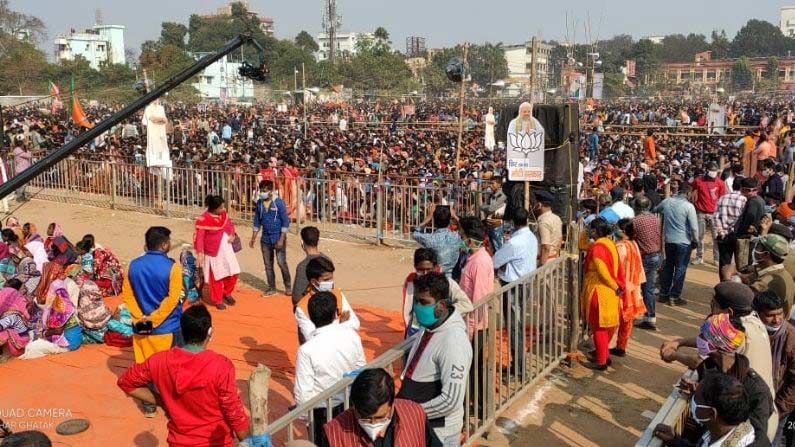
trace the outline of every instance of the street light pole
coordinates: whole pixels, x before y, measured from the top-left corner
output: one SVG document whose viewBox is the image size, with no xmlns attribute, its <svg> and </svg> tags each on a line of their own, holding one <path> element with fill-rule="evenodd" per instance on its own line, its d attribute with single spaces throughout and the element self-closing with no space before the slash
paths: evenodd
<svg viewBox="0 0 795 447">
<path fill-rule="evenodd" d="M 305 63 L 302 62 L 302 85 L 303 115 L 304 138 L 306 141 L 307 135 L 307 114 L 306 110 L 307 106 L 307 99 L 306 94 L 307 92 L 305 82 Z"/>
<path fill-rule="evenodd" d="M 459 128 L 457 145 L 455 163 L 455 175 L 456 185 L 460 179 L 459 164 L 462 145 L 463 128 L 465 95 L 465 88 L 467 72 L 467 59 L 469 44 L 470 43 L 466 42 L 463 49 L 463 69 L 460 92 L 459 121 Z"/>
</svg>

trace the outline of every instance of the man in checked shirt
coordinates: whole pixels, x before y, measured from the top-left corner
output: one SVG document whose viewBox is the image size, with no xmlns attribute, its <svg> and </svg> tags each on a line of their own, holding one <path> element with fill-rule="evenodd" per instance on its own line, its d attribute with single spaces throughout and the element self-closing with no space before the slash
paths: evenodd
<svg viewBox="0 0 795 447">
<path fill-rule="evenodd" d="M 714 215 L 714 219 L 716 230 L 719 255 L 719 272 L 722 272 L 724 266 L 731 264 L 736 250 L 737 240 L 737 236 L 735 230 L 735 225 L 739 217 L 743 211 L 747 201 L 747 197 L 738 188 L 733 191 L 724 195 L 718 199 L 716 211 Z"/>
</svg>

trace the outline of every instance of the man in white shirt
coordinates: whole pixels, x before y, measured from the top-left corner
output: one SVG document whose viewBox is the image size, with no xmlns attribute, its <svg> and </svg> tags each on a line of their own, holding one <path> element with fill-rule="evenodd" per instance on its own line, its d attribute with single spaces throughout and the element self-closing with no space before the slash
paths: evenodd
<svg viewBox="0 0 795 447">
<path fill-rule="evenodd" d="M 366 362 L 361 340 L 356 330 L 339 324 L 338 319 L 338 310 L 335 296 L 330 292 L 320 292 L 310 297 L 308 307 L 309 317 L 316 328 L 313 332 L 311 338 L 299 348 L 296 361 L 296 382 L 294 388 L 294 396 L 297 406 L 308 401 L 332 386 L 346 374 L 364 367 Z M 315 443 L 321 447 L 328 445 L 322 428 L 327 420 L 327 404 L 325 400 L 316 406 L 313 412 Z M 344 393 L 332 396 L 332 418 L 343 412 Z"/>
<path fill-rule="evenodd" d="M 627 218 L 631 219 L 635 217 L 634 210 L 629 205 L 624 202 L 625 192 L 623 188 L 616 186 L 610 192 L 613 203 L 610 208 L 618 215 L 619 219 Z"/>
<path fill-rule="evenodd" d="M 537 238 L 528 227 L 528 213 L 523 207 L 514 212 L 513 217 L 514 229 L 510 239 L 493 255 L 493 266 L 496 271 L 501 285 L 516 281 L 532 272 L 536 269 L 539 247 Z M 511 369 L 514 374 L 520 377 L 525 366 L 525 339 L 521 325 L 522 317 L 525 310 L 525 300 L 522 293 L 523 288 L 518 288 L 518 293 L 506 293 L 503 300 L 503 313 L 508 319 L 508 331 L 511 338 L 512 354 Z"/>
</svg>

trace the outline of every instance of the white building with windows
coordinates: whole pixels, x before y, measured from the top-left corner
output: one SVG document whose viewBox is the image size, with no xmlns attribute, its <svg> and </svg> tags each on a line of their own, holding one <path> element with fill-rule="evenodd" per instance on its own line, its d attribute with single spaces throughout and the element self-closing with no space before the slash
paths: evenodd
<svg viewBox="0 0 795 447">
<path fill-rule="evenodd" d="M 529 82 L 531 76 L 533 60 L 532 53 L 532 41 L 528 41 L 523 44 L 502 46 L 504 51 L 508 67 L 510 81 L 519 82 Z M 537 82 L 540 89 L 546 86 L 550 71 L 550 62 L 553 46 L 545 42 L 537 41 L 537 53 L 536 70 Z"/>
<path fill-rule="evenodd" d="M 371 33 L 360 33 L 353 32 L 349 33 L 337 33 L 335 40 L 336 44 L 335 47 L 337 57 L 344 59 L 355 55 L 357 51 L 357 43 L 362 40 L 368 39 L 372 40 L 376 37 Z M 318 45 L 319 49 L 315 54 L 316 60 L 320 61 L 328 59 L 330 50 L 330 45 L 331 39 L 327 33 L 319 33 L 316 37 L 316 41 Z"/>
<path fill-rule="evenodd" d="M 782 6 L 780 12 L 780 27 L 781 31 L 785 36 L 790 37 L 795 37 L 795 6 Z"/>
<path fill-rule="evenodd" d="M 252 80 L 240 76 L 238 71 L 241 65 L 239 62 L 230 62 L 227 55 L 203 70 L 197 77 L 197 82 L 192 84 L 199 92 L 202 98 L 209 101 L 230 102 L 243 102 L 254 97 L 254 84 Z M 197 60 L 208 53 L 196 53 L 192 55 Z"/>
<path fill-rule="evenodd" d="M 124 37 L 125 26 L 120 25 L 96 25 L 82 32 L 71 31 L 69 35 L 58 36 L 55 40 L 55 54 L 56 60 L 74 60 L 78 55 L 88 60 L 92 68 L 97 69 L 106 64 L 126 64 Z"/>
</svg>

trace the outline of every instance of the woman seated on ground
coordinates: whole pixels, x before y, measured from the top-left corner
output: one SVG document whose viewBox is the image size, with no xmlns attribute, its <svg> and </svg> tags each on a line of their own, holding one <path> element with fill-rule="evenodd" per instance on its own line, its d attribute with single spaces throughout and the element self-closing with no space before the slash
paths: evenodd
<svg viewBox="0 0 795 447">
<path fill-rule="evenodd" d="M 83 273 L 93 278 L 94 272 L 94 257 L 88 241 L 80 240 L 75 245 L 76 254 L 78 258 L 77 261 Z"/>
<path fill-rule="evenodd" d="M 5 247 L 0 254 L 0 288 L 4 285 L 6 281 L 15 275 L 17 271 L 17 265 L 19 257 L 23 257 L 28 250 L 22 251 L 25 249 L 19 247 L 19 240 L 15 233 L 7 228 L 2 230 L 1 234 Z"/>
<path fill-rule="evenodd" d="M 32 255 L 36 263 L 36 267 L 40 272 L 44 265 L 48 260 L 47 252 L 44 246 L 44 240 L 38 233 L 36 226 L 31 223 L 25 223 L 22 228 L 24 239 L 24 246 Z"/>
<path fill-rule="evenodd" d="M 123 276 L 121 264 L 118 258 L 110 248 L 104 247 L 96 243 L 93 234 L 87 234 L 82 239 L 80 243 L 85 252 L 84 256 L 89 253 L 91 257 L 92 280 L 94 280 L 104 296 L 116 296 L 120 294 L 123 280 Z M 86 263 L 90 260 L 88 259 L 83 259 Z M 82 261 L 81 264 L 85 270 L 85 266 Z"/>
<path fill-rule="evenodd" d="M 7 219 L 6 223 L 6 227 L 14 232 L 20 240 L 24 240 L 23 228 L 19 221 L 16 217 L 11 216 Z"/>
<path fill-rule="evenodd" d="M 38 325 L 40 337 L 60 347 L 69 349 L 71 351 L 78 349 L 82 341 L 82 332 L 74 305 L 70 299 L 64 281 L 64 270 L 60 264 L 53 262 L 45 264 L 42 279 L 36 291 L 36 304 L 43 309 L 41 318 Z"/>
<path fill-rule="evenodd" d="M 78 318 L 83 329 L 83 334 L 82 339 L 83 343 L 103 343 L 104 337 L 107 330 L 107 325 L 112 316 L 110 309 L 105 304 L 102 294 L 98 286 L 92 280 L 85 280 L 80 286 L 79 304 L 77 310 Z"/>
<path fill-rule="evenodd" d="M 28 332 L 31 327 L 31 312 L 36 307 L 22 295 L 18 289 L 23 284 L 17 279 L 11 279 L 4 288 L 0 289 L 0 363 L 5 362 L 9 356 L 16 357 L 22 355 L 29 340 Z"/>
<path fill-rule="evenodd" d="M 41 273 L 37 268 L 35 261 L 33 257 L 28 256 L 22 259 L 19 264 L 17 270 L 16 278 L 22 283 L 21 287 L 19 290 L 22 295 L 28 298 L 28 300 L 32 302 L 37 288 L 41 279 Z"/>
<path fill-rule="evenodd" d="M 65 267 L 76 262 L 77 256 L 73 245 L 64 235 L 59 225 L 55 223 L 51 223 L 48 227 L 48 237 L 45 241 L 45 247 L 48 251 L 48 259 Z"/>
</svg>

